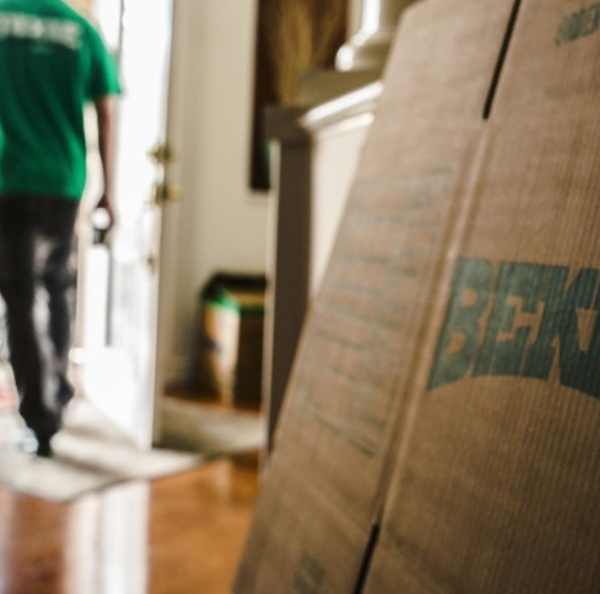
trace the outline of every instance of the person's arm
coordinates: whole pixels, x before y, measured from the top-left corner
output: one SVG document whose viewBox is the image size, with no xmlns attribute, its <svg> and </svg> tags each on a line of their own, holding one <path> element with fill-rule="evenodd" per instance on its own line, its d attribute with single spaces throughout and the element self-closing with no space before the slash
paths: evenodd
<svg viewBox="0 0 600 594">
<path fill-rule="evenodd" d="M 114 205 L 113 200 L 113 174 L 115 147 L 115 100 L 114 96 L 108 95 L 94 100 L 97 115 L 99 142 L 99 150 L 102 164 L 103 174 L 103 193 L 98 203 L 96 208 L 104 208 L 107 212 L 109 216 L 109 228 L 113 226 L 115 221 Z"/>
</svg>

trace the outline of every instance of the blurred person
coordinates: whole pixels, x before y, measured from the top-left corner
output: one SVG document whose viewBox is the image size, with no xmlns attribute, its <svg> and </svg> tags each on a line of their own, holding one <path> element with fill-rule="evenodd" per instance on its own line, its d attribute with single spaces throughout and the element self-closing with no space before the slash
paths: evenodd
<svg viewBox="0 0 600 594">
<path fill-rule="evenodd" d="M 70 262 L 76 217 L 86 178 L 86 144 L 84 130 L 84 106 L 89 100 L 94 102 L 97 114 L 105 193 L 97 204 L 108 213 L 112 226 L 111 171 L 113 124 L 113 96 L 120 92 L 115 66 L 99 34 L 89 22 L 61 0 L 0 0 L 0 293 L 6 305 L 10 359 L 20 397 L 19 411 L 36 438 L 38 456 L 52 456 L 51 439 L 60 428 L 63 408 L 74 394 L 67 376 L 71 320 L 68 292 L 74 282 Z M 39 284 L 46 289 L 48 318 L 44 328 L 38 327 L 34 315 L 35 293 Z"/>
</svg>

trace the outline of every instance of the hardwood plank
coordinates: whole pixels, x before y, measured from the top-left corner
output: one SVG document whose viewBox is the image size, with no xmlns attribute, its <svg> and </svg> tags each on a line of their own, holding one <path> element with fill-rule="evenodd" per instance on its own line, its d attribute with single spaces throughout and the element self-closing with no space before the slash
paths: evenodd
<svg viewBox="0 0 600 594">
<path fill-rule="evenodd" d="M 85 497 L 71 504 L 54 504 L 23 496 L 0 487 L 0 594 L 165 594 L 200 592 L 204 594 L 228 594 L 252 515 L 257 492 L 257 473 L 255 468 L 223 460 L 193 472 L 153 482 L 129 484 Z"/>
</svg>

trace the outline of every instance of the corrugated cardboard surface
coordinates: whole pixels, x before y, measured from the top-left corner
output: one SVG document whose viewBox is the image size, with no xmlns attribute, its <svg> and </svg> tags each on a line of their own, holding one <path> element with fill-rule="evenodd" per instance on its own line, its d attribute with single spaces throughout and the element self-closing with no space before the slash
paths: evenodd
<svg viewBox="0 0 600 594">
<path fill-rule="evenodd" d="M 406 449 L 400 451 L 384 518 L 382 539 L 366 590 L 367 594 L 453 592 L 494 594 L 596 592 L 600 577 L 600 514 L 597 509 L 600 490 L 600 457 L 597 453 L 600 430 L 600 250 L 596 233 L 600 226 L 600 114 L 598 104 L 600 85 L 600 7 L 569 0 L 523 0 L 492 115 L 481 141 L 480 160 L 469 174 L 466 193 L 459 200 L 464 224 L 454 227 L 446 270 L 433 293 L 435 305 L 420 365 L 415 368 L 414 393 L 418 406 L 413 412 Z"/>
<path fill-rule="evenodd" d="M 355 526 L 347 517 L 342 508 L 324 498 L 310 481 L 274 464 L 270 466 L 256 513 L 256 526 L 251 535 L 246 555 L 239 569 L 235 591 L 247 593 L 270 593 L 317 594 L 325 592 L 353 592 L 362 561 L 364 546 L 370 536 Z"/>
<path fill-rule="evenodd" d="M 480 115 L 512 3 L 462 0 L 468 7 L 460 19 L 445 2 L 424 3 L 406 16 L 387 77 L 386 89 L 367 145 L 323 287 L 314 308 L 302 342 L 276 444 L 276 456 L 293 458 L 296 472 L 321 481 L 320 490 L 342 502 L 346 512 L 362 526 L 372 521 L 382 472 L 398 414 L 404 409 L 405 387 L 429 302 L 427 297 L 438 270 L 451 225 L 457 214 L 447 197 L 465 191 L 460 187 L 472 159 L 482 126 Z"/>
<path fill-rule="evenodd" d="M 419 358 L 429 318 L 436 304 L 432 289 L 443 272 L 446 250 L 461 214 L 457 207 L 474 164 L 480 159 L 479 149 L 484 105 L 512 7 L 512 0 L 432 0 L 417 5 L 405 16 L 386 77 L 386 88 L 363 158 L 322 291 L 316 303 L 303 338 L 277 440 L 272 463 L 246 555 L 235 589 L 237 594 L 269 594 L 296 590 L 272 587 L 277 582 L 289 585 L 297 568 L 299 551 L 309 559 L 322 559 L 323 581 L 316 593 L 351 594 L 373 525 L 383 502 L 391 464 L 390 445 L 403 436 L 396 436 L 397 427 L 404 428 L 413 378 L 411 371 Z M 324 506 L 337 509 L 345 530 L 359 536 L 348 549 L 341 547 L 338 532 L 319 522 L 308 522 L 288 540 L 290 519 L 283 512 L 274 519 L 270 510 L 282 505 L 283 485 L 290 481 L 309 484 L 311 496 L 305 494 L 292 506 L 296 519 L 320 517 Z"/>
</svg>

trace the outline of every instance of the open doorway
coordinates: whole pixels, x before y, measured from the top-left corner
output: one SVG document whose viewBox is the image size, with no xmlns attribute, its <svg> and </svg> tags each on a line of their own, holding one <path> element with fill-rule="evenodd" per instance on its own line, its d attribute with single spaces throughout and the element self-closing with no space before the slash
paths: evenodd
<svg viewBox="0 0 600 594">
<path fill-rule="evenodd" d="M 160 381 L 157 368 L 160 289 L 160 259 L 162 248 L 162 224 L 168 209 L 163 199 L 168 163 L 160 148 L 150 155 L 153 146 L 166 147 L 171 36 L 171 0 L 156 1 L 140 10 L 139 3 L 122 0 L 94 0 L 88 6 L 118 63 L 124 91 L 118 105 L 118 123 L 114 188 L 117 223 L 106 243 L 94 231 L 90 213 L 99 194 L 100 167 L 93 117 L 89 121 L 89 180 L 80 214 L 79 235 L 79 267 L 77 337 L 73 360 L 77 381 L 85 398 L 138 447 L 147 448 L 153 441 L 157 387 Z"/>
<path fill-rule="evenodd" d="M 230 405 L 214 395 L 174 392 L 165 389 L 174 374 L 169 363 L 181 300 L 174 293 L 182 275 L 181 258 L 189 262 L 188 248 L 181 236 L 181 220 L 189 216 L 189 201 L 203 198 L 188 194 L 182 169 L 195 167 L 185 161 L 190 140 L 189 114 L 182 117 L 178 110 L 181 96 L 195 83 L 182 73 L 190 64 L 180 65 L 181 53 L 190 54 L 189 38 L 174 40 L 174 27 L 186 19 L 174 13 L 193 4 L 185 1 L 159 0 L 149 6 L 126 0 L 94 0 L 89 6 L 119 62 L 124 91 L 119 108 L 119 135 L 115 196 L 119 223 L 108 244 L 98 243 L 84 207 L 82 211 L 80 233 L 77 345 L 73 358 L 84 397 L 110 422 L 139 447 L 162 445 L 212 450 L 206 440 L 225 450 L 230 443 L 234 448 L 255 449 L 263 444 L 265 430 L 260 411 Z M 98 161 L 93 124 L 90 120 L 90 176 L 86 203 L 92 205 L 97 195 Z M 197 341 L 193 336 L 187 341 L 188 361 L 194 359 L 193 348 Z"/>
</svg>

